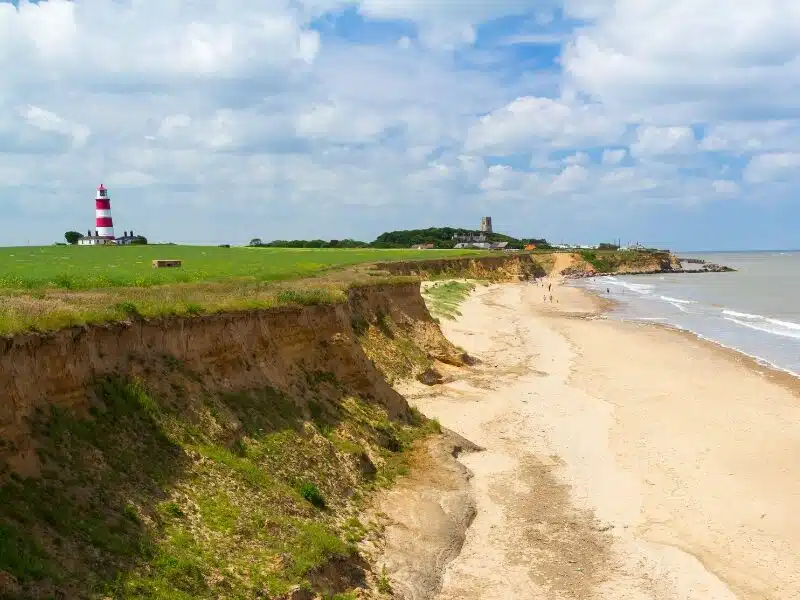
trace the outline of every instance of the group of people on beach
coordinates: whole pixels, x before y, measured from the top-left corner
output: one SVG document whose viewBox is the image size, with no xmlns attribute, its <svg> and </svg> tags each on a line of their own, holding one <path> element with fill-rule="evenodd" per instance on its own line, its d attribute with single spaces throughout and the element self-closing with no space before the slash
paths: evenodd
<svg viewBox="0 0 800 600">
<path fill-rule="evenodd" d="M 554 299 L 552 293 L 550 293 L 552 289 L 552 282 L 545 282 L 544 278 L 539 279 L 534 279 L 534 283 L 544 288 L 546 283 L 548 293 L 543 295 L 543 301 L 553 303 Z M 557 298 L 554 302 L 558 302 Z"/>
</svg>

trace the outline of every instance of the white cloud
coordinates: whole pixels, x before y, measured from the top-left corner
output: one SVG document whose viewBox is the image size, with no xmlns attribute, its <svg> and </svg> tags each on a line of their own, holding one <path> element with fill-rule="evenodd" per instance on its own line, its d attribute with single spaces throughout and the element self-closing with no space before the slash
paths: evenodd
<svg viewBox="0 0 800 600">
<path fill-rule="evenodd" d="M 578 152 L 574 154 L 566 157 L 563 161 L 567 164 L 574 165 L 586 165 L 591 162 L 591 158 L 587 153 L 583 152 Z"/>
<path fill-rule="evenodd" d="M 467 135 L 466 145 L 467 149 L 504 154 L 510 154 L 522 151 L 531 151 L 544 142 L 554 146 L 566 147 L 584 144 L 599 145 L 617 140 L 624 131 L 623 124 L 610 118 L 598 106 L 576 104 L 565 101 L 539 97 L 520 97 L 504 107 L 480 118 L 470 129 Z"/>
<path fill-rule="evenodd" d="M 631 146 L 630 150 L 632 155 L 638 157 L 645 157 L 676 154 L 685 154 L 694 151 L 697 145 L 692 128 L 684 126 L 680 127 L 676 126 L 670 127 L 641 126 L 637 132 L 637 139 Z"/>
<path fill-rule="evenodd" d="M 156 183 L 156 180 L 149 174 L 136 171 L 128 171 L 126 172 L 119 172 L 111 173 L 106 179 L 107 185 L 114 186 L 144 186 Z"/>
<path fill-rule="evenodd" d="M 739 193 L 741 189 L 738 183 L 728 180 L 714 180 L 712 183 L 712 187 L 715 192 L 721 195 L 731 196 L 735 195 Z"/>
<path fill-rule="evenodd" d="M 494 165 L 489 168 L 486 177 L 480 184 L 481 189 L 488 191 L 493 191 L 506 189 L 511 183 L 512 185 L 517 175 L 513 168 L 507 165 Z"/>
<path fill-rule="evenodd" d="M 171 137 L 176 133 L 190 125 L 192 121 L 189 116 L 182 114 L 170 115 L 163 119 L 157 133 L 158 136 L 167 138 Z"/>
<path fill-rule="evenodd" d="M 551 183 L 551 189 L 554 191 L 568 191 L 579 187 L 587 181 L 589 176 L 589 172 L 584 166 L 574 164 L 566 167 Z"/>
<path fill-rule="evenodd" d="M 788 178 L 793 179 L 798 179 L 798 169 L 800 169 L 800 153 L 765 153 L 752 158 L 745 169 L 743 179 L 749 183 L 761 183 L 784 180 Z"/>
<path fill-rule="evenodd" d="M 66 120 L 54 113 L 37 106 L 29 105 L 21 111 L 21 116 L 31 125 L 43 131 L 64 135 L 72 138 L 73 145 L 78 148 L 84 146 L 90 134 L 90 129 L 84 125 L 70 122 Z"/>
<path fill-rule="evenodd" d="M 381 133 L 388 124 L 388 120 L 383 116 L 363 111 L 354 112 L 343 106 L 334 103 L 318 104 L 297 116 L 295 127 L 298 135 L 312 139 L 324 139 L 338 143 L 359 143 L 368 141 Z"/>
<path fill-rule="evenodd" d="M 616 165 L 622 162 L 627 154 L 627 151 L 624 149 L 604 149 L 602 156 L 602 160 L 603 164 L 608 165 Z"/>
<path fill-rule="evenodd" d="M 767 120 L 760 121 L 725 122 L 712 126 L 706 134 L 700 146 L 702 150 L 717 152 L 728 152 L 736 154 L 749 154 L 770 151 L 800 149 L 800 120 Z"/>
<path fill-rule="evenodd" d="M 653 119 L 674 118 L 677 114 L 689 119 L 715 118 L 721 115 L 737 116 L 749 113 L 797 112 L 799 96 L 794 82 L 800 74 L 800 38 L 797 34 L 797 25 L 800 21 L 800 4 L 794 0 L 772 0 L 760 3 L 725 0 L 607 0 L 605 9 L 585 10 L 588 3 L 578 0 L 569 4 L 573 13 L 591 17 L 594 21 L 579 33 L 565 52 L 564 65 L 572 85 L 616 109 L 647 112 Z"/>
<path fill-rule="evenodd" d="M 260 5 L 253 0 L 242 0 L 234 13 L 223 4 L 204 0 L 192 4 L 146 0 L 126 5 L 98 0 L 50 0 L 38 3 L 21 0 L 18 9 L 7 3 L 0 4 L 0 30 L 10 33 L 0 46 L 0 65 L 5 72 L 27 80 L 34 74 L 18 68 L 21 53 L 29 56 L 27 63 L 46 73 L 70 74 L 79 80 L 110 75 L 135 80 L 140 84 L 147 79 L 169 84 L 169 77 L 193 75 L 218 77 L 225 74 L 252 73 L 277 68 L 287 68 L 312 62 L 319 50 L 319 35 L 308 29 L 280 3 L 267 2 Z M 120 36 L 125 36 L 125 43 L 120 43 Z"/>
<path fill-rule="evenodd" d="M 505 45 L 542 45 L 546 46 L 553 45 L 559 45 L 569 40 L 569 35 L 562 33 L 522 33 L 508 36 L 502 39 L 501 43 Z"/>
</svg>

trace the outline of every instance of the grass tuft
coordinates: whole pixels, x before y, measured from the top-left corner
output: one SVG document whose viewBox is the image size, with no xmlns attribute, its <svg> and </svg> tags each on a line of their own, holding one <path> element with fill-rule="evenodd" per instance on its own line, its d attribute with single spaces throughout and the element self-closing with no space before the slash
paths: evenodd
<svg viewBox="0 0 800 600">
<path fill-rule="evenodd" d="M 383 566 L 381 572 L 378 577 L 377 582 L 377 589 L 380 593 L 389 595 L 393 593 L 393 590 L 387 574 L 385 566 Z"/>
</svg>

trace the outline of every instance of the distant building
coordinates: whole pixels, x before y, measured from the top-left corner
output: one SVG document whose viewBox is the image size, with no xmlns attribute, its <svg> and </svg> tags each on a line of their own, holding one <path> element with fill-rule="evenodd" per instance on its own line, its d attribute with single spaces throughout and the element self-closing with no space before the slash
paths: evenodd
<svg viewBox="0 0 800 600">
<path fill-rule="evenodd" d="M 96 232 L 89 230 L 86 236 L 82 236 L 78 241 L 78 245 L 100 245 L 113 244 L 114 240 L 100 235 Z"/>
<path fill-rule="evenodd" d="M 454 248 L 459 249 L 468 249 L 470 248 L 475 249 L 498 250 L 504 250 L 508 247 L 508 242 L 492 242 L 482 241 L 480 242 L 462 242 L 455 244 Z"/>
<path fill-rule="evenodd" d="M 435 249 L 435 244 L 433 243 L 425 243 L 423 244 L 419 244 L 412 246 L 412 249 Z"/>
<path fill-rule="evenodd" d="M 459 242 L 472 244 L 479 243 L 483 243 L 487 242 L 487 238 L 485 234 L 479 233 L 470 232 L 465 234 L 454 234 L 452 238 L 455 241 Z"/>
<path fill-rule="evenodd" d="M 488 237 L 492 232 L 492 218 L 489 216 L 481 218 L 481 223 L 480 232 L 471 232 L 464 234 L 454 234 L 452 238 L 456 243 L 454 247 L 457 249 L 464 249 L 469 248 L 480 249 L 507 250 L 508 242 L 491 242 Z"/>
<path fill-rule="evenodd" d="M 139 239 L 140 236 L 135 236 L 133 230 L 129 232 L 125 231 L 122 237 L 119 237 L 115 239 L 116 244 L 123 245 L 128 245 L 132 244 Z"/>
</svg>

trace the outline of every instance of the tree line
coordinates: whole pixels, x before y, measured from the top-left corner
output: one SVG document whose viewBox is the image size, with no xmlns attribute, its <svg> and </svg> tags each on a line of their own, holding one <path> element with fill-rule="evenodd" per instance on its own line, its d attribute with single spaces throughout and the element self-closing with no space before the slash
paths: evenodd
<svg viewBox="0 0 800 600">
<path fill-rule="evenodd" d="M 257 247 L 305 248 L 408 248 L 415 245 L 426 244 L 433 244 L 436 249 L 451 249 L 460 241 L 453 236 L 464 236 L 481 234 L 479 231 L 460 228 L 441 227 L 414 230 L 401 230 L 382 233 L 372 242 L 367 242 L 350 239 L 325 241 L 320 239 L 310 240 L 277 240 L 265 242 L 260 238 L 255 238 L 250 241 L 250 246 Z M 513 249 L 521 249 L 530 244 L 534 244 L 538 248 L 549 248 L 550 246 L 545 239 L 527 238 L 515 238 L 499 233 L 486 233 L 486 239 L 490 242 L 508 242 L 507 247 Z"/>
</svg>

